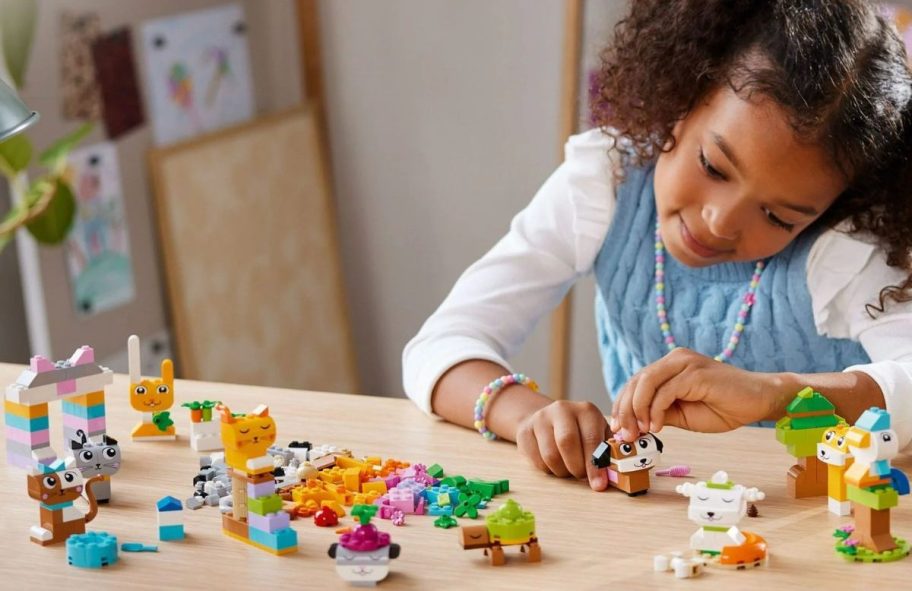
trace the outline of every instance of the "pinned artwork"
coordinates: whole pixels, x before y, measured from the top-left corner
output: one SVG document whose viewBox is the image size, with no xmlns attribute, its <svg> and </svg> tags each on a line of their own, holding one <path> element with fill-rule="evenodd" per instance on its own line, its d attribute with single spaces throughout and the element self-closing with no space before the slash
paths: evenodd
<svg viewBox="0 0 912 591">
<path fill-rule="evenodd" d="M 92 47 L 95 72 L 103 104 L 103 119 L 107 135 L 110 139 L 116 139 L 144 123 L 144 114 L 137 83 L 132 46 L 132 36 L 129 28 L 123 27 L 102 36 L 96 40 Z"/>
<path fill-rule="evenodd" d="M 255 114 L 244 13 L 240 5 L 229 5 L 179 16 L 152 20 L 143 25 L 142 32 L 152 124 L 156 143 L 160 145 L 173 143 L 205 132 L 250 119 Z"/>
<path fill-rule="evenodd" d="M 102 109 L 101 97 L 97 83 L 91 47 L 101 33 L 100 18 L 97 13 L 74 13 L 64 11 L 61 16 L 60 33 L 60 48 L 61 80 L 60 91 L 63 118 L 71 120 L 96 120 L 100 118 Z"/>
<path fill-rule="evenodd" d="M 78 204 L 78 214 L 66 244 L 67 263 L 76 311 L 82 315 L 93 315 L 132 301 L 135 295 L 133 272 L 124 210 L 122 189 L 117 154 L 114 144 L 105 142 L 83 148 L 70 153 L 69 162 L 72 185 Z"/>
</svg>

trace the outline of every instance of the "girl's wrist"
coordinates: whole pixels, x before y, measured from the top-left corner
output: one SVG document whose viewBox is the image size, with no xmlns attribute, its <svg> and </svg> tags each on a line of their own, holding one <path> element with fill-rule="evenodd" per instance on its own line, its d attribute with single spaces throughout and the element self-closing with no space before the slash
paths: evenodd
<svg viewBox="0 0 912 591">
<path fill-rule="evenodd" d="M 762 374 L 764 378 L 763 390 L 768 406 L 765 420 L 776 421 L 786 415 L 786 408 L 793 400 L 798 392 L 808 385 L 799 374 L 791 372 L 782 372 L 780 373 L 766 373 Z"/>
<path fill-rule="evenodd" d="M 500 438 L 515 442 L 518 426 L 522 421 L 539 410 L 552 402 L 550 398 L 522 384 L 513 384 L 503 388 L 487 405 L 484 418 L 486 427 Z"/>
</svg>

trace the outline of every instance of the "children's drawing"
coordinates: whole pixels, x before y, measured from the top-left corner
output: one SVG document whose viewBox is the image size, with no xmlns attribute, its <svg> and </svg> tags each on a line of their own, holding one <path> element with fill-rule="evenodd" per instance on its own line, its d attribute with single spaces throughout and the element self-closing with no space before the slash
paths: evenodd
<svg viewBox="0 0 912 591">
<path fill-rule="evenodd" d="M 208 131 L 250 119 L 255 114 L 244 15 L 240 5 L 229 5 L 178 16 L 153 20 L 143 24 L 142 31 L 149 100 L 155 139 L 159 145 L 172 143 Z"/>
<path fill-rule="evenodd" d="M 69 158 L 69 176 L 78 203 L 77 216 L 66 244 L 67 264 L 77 312 L 85 315 L 96 314 L 131 301 L 135 295 L 133 274 L 123 202 L 122 190 L 116 149 L 114 143 L 104 142 L 73 151 Z"/>
</svg>

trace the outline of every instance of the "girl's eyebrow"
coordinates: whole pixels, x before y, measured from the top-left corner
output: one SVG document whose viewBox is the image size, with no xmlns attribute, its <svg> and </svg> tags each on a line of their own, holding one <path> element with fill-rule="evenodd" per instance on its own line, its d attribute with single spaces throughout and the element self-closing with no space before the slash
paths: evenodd
<svg viewBox="0 0 912 591">
<path fill-rule="evenodd" d="M 739 172 L 741 172 L 739 166 L 740 162 L 729 145 L 722 136 L 714 132 L 710 132 L 711 138 L 713 142 Z M 797 204 L 793 204 L 781 201 L 776 201 L 775 205 L 798 212 L 803 215 L 810 216 L 816 216 L 820 214 L 814 207 Z"/>
</svg>

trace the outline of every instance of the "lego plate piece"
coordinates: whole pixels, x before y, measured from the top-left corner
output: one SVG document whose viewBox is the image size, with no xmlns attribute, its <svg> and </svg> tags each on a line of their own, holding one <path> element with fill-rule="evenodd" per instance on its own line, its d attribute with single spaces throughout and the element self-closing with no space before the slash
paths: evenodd
<svg viewBox="0 0 912 591">
<path fill-rule="evenodd" d="M 118 561 L 117 538 L 105 532 L 86 532 L 88 533 L 71 535 L 66 541 L 66 549 L 67 561 L 69 565 L 85 568 L 100 568 L 112 565 Z"/>
</svg>

